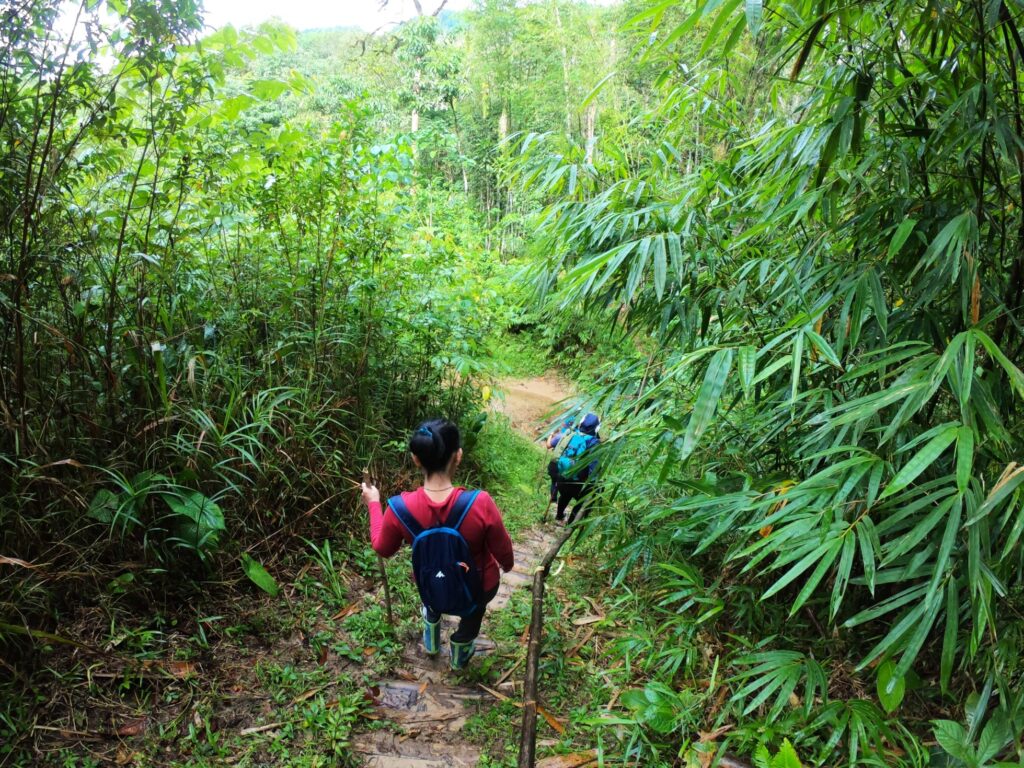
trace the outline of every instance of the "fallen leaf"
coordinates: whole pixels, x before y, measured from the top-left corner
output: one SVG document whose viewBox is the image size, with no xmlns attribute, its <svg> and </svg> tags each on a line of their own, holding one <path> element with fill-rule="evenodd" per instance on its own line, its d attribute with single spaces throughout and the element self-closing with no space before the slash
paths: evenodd
<svg viewBox="0 0 1024 768">
<path fill-rule="evenodd" d="M 335 621 L 343 619 L 359 611 L 359 603 L 351 603 L 343 608 L 330 618 Z"/>
<path fill-rule="evenodd" d="M 508 696 L 500 692 L 482 684 L 478 684 L 480 688 L 493 696 L 501 701 L 509 700 Z"/>
<path fill-rule="evenodd" d="M 606 616 L 594 614 L 590 614 L 577 619 L 573 620 L 572 624 L 575 626 L 583 626 L 595 623 L 604 619 Z"/>
<path fill-rule="evenodd" d="M 32 569 L 40 567 L 18 558 L 9 557 L 0 555 L 0 565 L 15 565 L 20 567 Z"/>
<path fill-rule="evenodd" d="M 566 657 L 572 657 L 584 646 L 592 639 L 596 631 L 596 628 L 592 627 L 584 634 L 584 636 L 566 655 Z"/>
<path fill-rule="evenodd" d="M 78 468 L 82 468 L 84 465 L 80 462 L 71 458 L 60 460 L 36 467 L 34 468 L 38 470 L 65 465 Z"/>
<path fill-rule="evenodd" d="M 198 668 L 196 664 L 190 661 L 174 660 L 165 663 L 165 667 L 170 674 L 179 679 L 187 679 L 197 676 Z"/>
<path fill-rule="evenodd" d="M 309 689 L 294 698 L 291 703 L 294 705 L 302 702 L 312 697 L 325 689 L 327 685 L 321 686 Z"/>
<path fill-rule="evenodd" d="M 581 768 L 597 761 L 597 750 L 590 750 L 585 752 L 579 752 L 562 755 L 557 755 L 545 758 L 536 763 L 536 768 Z"/>
<path fill-rule="evenodd" d="M 265 725 L 246 728 L 240 731 L 240 735 L 249 735 L 263 732 L 276 729 L 286 724 L 285 722 L 274 722 Z"/>
<path fill-rule="evenodd" d="M 138 760 L 142 757 L 140 753 L 129 749 L 123 745 L 122 745 L 117 748 L 115 759 L 115 764 L 120 765 L 139 764 Z"/>
<path fill-rule="evenodd" d="M 609 711 L 614 708 L 622 691 L 620 689 L 615 691 L 606 706 L 606 710 Z"/>
<path fill-rule="evenodd" d="M 117 736 L 124 737 L 137 736 L 144 733 L 148 719 L 143 717 L 128 721 L 117 728 L 115 732 Z"/>
<path fill-rule="evenodd" d="M 709 732 L 699 731 L 699 743 L 708 743 L 716 740 L 734 727 L 732 724 L 726 724 Z"/>
<path fill-rule="evenodd" d="M 428 682 L 424 681 L 421 685 L 418 690 L 418 695 L 421 695 L 420 696 L 424 693 L 428 686 Z"/>
<path fill-rule="evenodd" d="M 591 597 L 584 596 L 584 600 L 592 607 L 594 613 L 599 614 L 603 612 L 594 599 L 590 598 Z"/>
<path fill-rule="evenodd" d="M 549 725 L 557 732 L 561 735 L 564 735 L 566 730 L 564 725 L 563 725 L 549 712 L 542 706 L 538 704 L 537 709 L 538 713 L 542 715 Z"/>
</svg>

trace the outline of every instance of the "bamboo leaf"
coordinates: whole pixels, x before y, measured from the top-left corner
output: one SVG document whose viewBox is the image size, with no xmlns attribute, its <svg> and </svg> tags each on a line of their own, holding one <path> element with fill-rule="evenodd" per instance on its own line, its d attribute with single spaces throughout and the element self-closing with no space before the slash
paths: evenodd
<svg viewBox="0 0 1024 768">
<path fill-rule="evenodd" d="M 763 18 L 763 0 L 747 0 L 745 8 L 746 21 L 751 34 L 756 37 L 760 30 Z"/>
<path fill-rule="evenodd" d="M 940 663 L 940 682 L 941 688 L 944 693 L 948 691 L 949 685 L 951 679 L 957 647 L 959 620 L 959 596 L 956 581 L 951 579 L 947 584 L 946 591 L 946 615 Z"/>
<path fill-rule="evenodd" d="M 733 348 L 725 348 L 717 351 L 711 359 L 702 384 L 698 393 L 683 441 L 682 458 L 688 457 L 693 451 L 707 427 L 711 424 L 718 406 L 719 400 L 731 367 L 733 354 Z"/>
<path fill-rule="evenodd" d="M 1018 396 L 1024 397 L 1024 373 L 1006 357 L 993 340 L 981 330 L 974 328 L 968 332 L 978 339 L 993 358 L 1005 371 L 1010 381 L 1011 386 Z"/>
<path fill-rule="evenodd" d="M 738 348 L 738 371 L 745 396 L 749 397 L 756 371 L 756 349 L 750 345 L 746 345 Z"/>
<path fill-rule="evenodd" d="M 958 428 L 954 425 L 950 425 L 928 443 L 909 461 L 902 468 L 882 492 L 880 499 L 884 499 L 898 492 L 907 486 L 929 467 L 949 446 L 956 439 Z"/>
<path fill-rule="evenodd" d="M 956 478 L 958 490 L 962 494 L 967 490 L 974 458 L 974 432 L 969 426 L 961 426 L 958 430 L 956 452 Z"/>
<path fill-rule="evenodd" d="M 888 248 L 887 257 L 890 259 L 900 251 L 916 225 L 917 221 L 908 217 L 899 225 L 890 241 Z"/>
</svg>

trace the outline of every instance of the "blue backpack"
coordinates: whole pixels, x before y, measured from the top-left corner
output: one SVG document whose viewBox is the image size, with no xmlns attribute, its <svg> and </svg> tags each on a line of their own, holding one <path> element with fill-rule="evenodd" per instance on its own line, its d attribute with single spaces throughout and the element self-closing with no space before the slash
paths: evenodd
<svg viewBox="0 0 1024 768">
<path fill-rule="evenodd" d="M 574 431 L 565 446 L 557 461 L 557 467 L 560 478 L 570 480 L 578 479 L 585 480 L 589 474 L 592 467 L 585 465 L 576 466 L 580 457 L 589 449 L 600 441 L 598 437 L 579 431 Z"/>
<path fill-rule="evenodd" d="M 414 576 L 423 604 L 435 613 L 464 617 L 476 611 L 478 599 L 482 592 L 480 575 L 468 546 L 459 529 L 480 491 L 463 491 L 455 501 L 445 522 L 425 530 L 411 513 L 399 494 L 388 499 L 388 506 L 412 537 L 412 560 Z"/>
</svg>

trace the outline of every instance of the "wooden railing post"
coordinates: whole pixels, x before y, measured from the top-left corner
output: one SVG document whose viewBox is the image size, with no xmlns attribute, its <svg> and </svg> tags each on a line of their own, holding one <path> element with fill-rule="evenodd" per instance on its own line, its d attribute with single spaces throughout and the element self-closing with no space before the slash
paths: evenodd
<svg viewBox="0 0 1024 768">
<path fill-rule="evenodd" d="M 543 603 L 546 578 L 550 570 L 551 565 L 561 548 L 575 531 L 568 525 L 548 551 L 534 573 L 532 589 L 532 606 L 523 695 L 523 716 L 518 764 L 518 768 L 532 768 L 535 764 L 537 718 L 538 705 L 537 698 L 539 659 L 542 647 L 543 627 Z"/>
</svg>

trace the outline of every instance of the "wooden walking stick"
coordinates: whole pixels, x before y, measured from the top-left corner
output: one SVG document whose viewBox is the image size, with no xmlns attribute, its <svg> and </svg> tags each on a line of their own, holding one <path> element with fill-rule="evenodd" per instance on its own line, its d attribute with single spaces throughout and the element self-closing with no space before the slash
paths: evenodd
<svg viewBox="0 0 1024 768">
<path fill-rule="evenodd" d="M 394 629 L 395 625 L 393 615 L 391 594 L 387 576 L 384 558 L 379 554 L 377 555 L 378 568 L 384 589 L 386 613 L 389 626 Z M 370 486 L 374 485 L 367 467 L 363 472 L 363 483 Z"/>
</svg>

